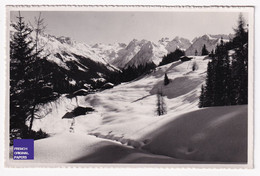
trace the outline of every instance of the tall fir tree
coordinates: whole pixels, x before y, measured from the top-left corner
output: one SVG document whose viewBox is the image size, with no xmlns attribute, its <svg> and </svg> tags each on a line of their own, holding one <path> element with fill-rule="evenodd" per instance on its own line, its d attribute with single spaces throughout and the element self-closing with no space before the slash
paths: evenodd
<svg viewBox="0 0 260 176">
<path fill-rule="evenodd" d="M 50 102 L 58 97 L 57 93 L 54 93 L 52 88 L 53 86 L 50 82 L 53 73 L 42 74 L 44 69 L 48 67 L 47 63 L 44 58 L 40 58 L 39 55 L 42 50 L 36 49 L 36 43 L 39 41 L 35 41 L 30 37 L 33 31 L 25 22 L 19 11 L 17 18 L 19 20 L 15 23 L 10 24 L 14 29 L 14 33 L 11 33 L 10 48 L 10 125 L 10 130 L 17 129 L 21 130 L 21 137 L 25 138 L 29 136 L 31 132 L 34 118 L 39 118 L 36 113 L 38 105 Z M 26 122 L 29 122 L 29 127 L 26 126 Z"/>
<path fill-rule="evenodd" d="M 17 23 L 11 24 L 15 31 L 11 36 L 10 45 L 10 130 L 15 128 L 20 129 L 22 134 L 28 130 L 25 124 L 28 113 L 28 109 L 30 108 L 30 103 L 28 97 L 30 96 L 30 92 L 24 89 L 24 87 L 28 87 L 29 83 L 29 77 L 27 73 L 28 69 L 28 64 L 30 64 L 34 57 L 35 57 L 33 53 L 34 47 L 32 44 L 32 40 L 28 36 L 33 32 L 25 23 L 19 11 L 18 19 Z"/>
<path fill-rule="evenodd" d="M 221 39 L 220 45 L 217 45 L 216 49 L 215 58 L 213 61 L 214 68 L 215 74 L 215 78 L 214 82 L 215 82 L 214 90 L 215 94 L 214 101 L 214 106 L 230 105 L 230 92 L 229 94 L 230 87 L 229 85 L 230 81 L 230 68 L 229 63 L 230 63 L 227 49 L 223 41 L 223 39 Z"/>
<path fill-rule="evenodd" d="M 246 26 L 245 21 L 242 15 L 243 14 L 240 14 L 237 27 L 235 30 L 235 36 L 233 40 L 233 44 L 235 52 L 232 60 L 231 71 L 232 75 L 231 75 L 233 83 L 232 92 L 232 104 L 247 104 L 248 102 L 248 32 Z"/>
<path fill-rule="evenodd" d="M 210 54 L 209 53 L 207 49 L 205 44 L 204 44 L 201 52 L 202 54 L 201 53 L 202 56 Z"/>
<path fill-rule="evenodd" d="M 159 116 L 163 115 L 167 113 L 166 106 L 163 95 L 162 90 L 158 90 L 157 95 L 157 101 L 156 105 L 157 107 L 156 111 L 158 116 Z"/>
<path fill-rule="evenodd" d="M 199 99 L 199 108 L 200 108 L 204 107 L 205 99 L 205 94 L 204 85 L 202 85 L 201 88 L 201 93 Z"/>
<path fill-rule="evenodd" d="M 214 91 L 215 83 L 215 75 L 214 66 L 213 62 L 209 62 L 208 64 L 207 71 L 206 83 L 203 93 L 204 93 L 203 98 L 203 107 L 209 107 L 214 105 L 215 91 L 214 93 L 215 89 Z"/>
<path fill-rule="evenodd" d="M 248 104 L 248 34 L 243 17 L 240 14 L 237 29 L 235 29 L 235 38 L 230 42 L 224 43 L 222 38 L 220 44 L 216 47 L 214 55 L 212 55 L 212 61 L 208 63 L 206 82 L 205 87 L 200 96 L 203 97 L 203 103 L 201 102 L 199 103 L 199 107 L 218 106 L 231 105 Z M 229 49 L 234 51 L 230 58 L 229 54 Z"/>
<path fill-rule="evenodd" d="M 168 77 L 166 73 L 165 72 L 164 81 L 164 85 L 168 85 L 169 83 L 170 82 Z"/>
</svg>

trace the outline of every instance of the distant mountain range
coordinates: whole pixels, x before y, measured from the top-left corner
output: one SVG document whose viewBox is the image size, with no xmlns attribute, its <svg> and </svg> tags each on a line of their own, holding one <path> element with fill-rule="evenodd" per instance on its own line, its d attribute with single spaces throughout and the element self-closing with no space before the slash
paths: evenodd
<svg viewBox="0 0 260 176">
<path fill-rule="evenodd" d="M 209 52 L 215 49 L 216 45 L 220 43 L 221 37 L 225 43 L 226 42 L 227 42 L 234 37 L 232 34 L 226 35 L 222 34 L 218 35 L 213 35 L 205 34 L 204 36 L 198 37 L 193 40 L 191 45 L 185 50 L 185 54 L 188 55 L 195 55 L 195 52 L 197 49 L 198 55 L 201 55 L 202 48 L 204 45 L 205 44 L 207 49 Z"/>
<path fill-rule="evenodd" d="M 107 66 L 109 70 L 114 70 L 121 69 L 125 68 L 129 66 L 137 66 L 149 62 L 153 62 L 157 64 L 161 61 L 162 57 L 167 54 L 174 51 L 178 48 L 185 51 L 186 55 L 195 55 L 195 51 L 197 50 L 199 55 L 201 55 L 201 51 L 204 44 L 205 44 L 209 52 L 216 47 L 216 45 L 220 43 L 221 37 L 226 42 L 233 38 L 233 34 L 226 35 L 222 34 L 216 35 L 212 35 L 206 34 L 202 36 L 194 38 L 192 41 L 181 37 L 176 37 L 171 40 L 168 38 L 162 38 L 156 43 L 146 40 L 140 40 L 134 39 L 127 44 L 122 43 L 118 43 L 108 44 L 99 43 L 92 45 L 86 43 L 78 42 L 72 40 L 68 37 L 57 37 L 50 35 L 44 34 L 46 35 L 41 35 L 40 40 L 41 45 L 44 45 L 44 55 L 49 54 L 48 60 L 54 62 L 63 68 L 68 69 L 66 65 L 66 61 L 79 61 L 71 54 L 76 54 Z M 79 69 L 86 70 L 88 66 L 83 66 L 79 65 Z"/>
<path fill-rule="evenodd" d="M 233 34 L 226 35 L 222 34 L 218 35 L 211 35 L 207 34 L 193 39 L 192 41 L 178 36 L 172 39 L 164 38 L 155 43 L 147 40 L 140 40 L 134 39 L 127 44 L 121 43 L 106 44 L 100 43 L 92 45 L 85 43 L 75 41 L 68 37 L 58 37 L 47 34 L 42 34 L 39 38 L 39 43 L 44 49 L 41 56 L 47 56 L 48 61 L 70 72 L 73 67 L 74 76 L 70 79 L 81 81 L 76 75 L 81 75 L 81 78 L 86 77 L 94 82 L 99 81 L 107 82 L 106 74 L 121 70 L 128 67 L 136 67 L 140 65 L 144 65 L 152 62 L 158 65 L 162 58 L 169 53 L 174 51 L 178 48 L 185 51 L 186 55 L 195 55 L 195 51 L 197 50 L 200 56 L 204 43 L 209 51 L 215 48 L 218 43 L 220 43 L 221 37 L 226 42 L 233 38 Z M 34 36 L 32 33 L 32 39 Z"/>
</svg>

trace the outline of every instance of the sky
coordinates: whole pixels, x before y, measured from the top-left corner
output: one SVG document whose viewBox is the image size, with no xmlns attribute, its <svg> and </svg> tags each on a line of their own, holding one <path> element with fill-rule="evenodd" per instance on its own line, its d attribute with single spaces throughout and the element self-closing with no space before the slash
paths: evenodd
<svg viewBox="0 0 260 176">
<path fill-rule="evenodd" d="M 176 36 L 184 37 L 191 40 L 196 37 L 206 34 L 229 34 L 234 32 L 232 28 L 236 27 L 239 14 L 238 12 L 125 12 L 127 11 L 119 12 L 104 12 L 54 11 L 42 11 L 42 16 L 44 19 L 45 24 L 47 24 L 46 33 L 47 33 L 57 36 L 63 36 L 70 37 L 74 40 L 81 42 L 85 42 L 89 44 L 101 43 L 105 43 L 105 44 L 118 42 L 127 43 L 134 39 L 140 40 L 144 39 L 156 42 L 164 37 L 168 37 L 172 39 Z M 21 11 L 21 14 L 28 23 L 29 20 L 32 24 L 35 17 L 39 15 L 39 11 Z M 17 12 L 12 11 L 10 14 L 11 21 L 16 21 Z M 247 13 L 242 15 L 247 19 Z"/>
</svg>

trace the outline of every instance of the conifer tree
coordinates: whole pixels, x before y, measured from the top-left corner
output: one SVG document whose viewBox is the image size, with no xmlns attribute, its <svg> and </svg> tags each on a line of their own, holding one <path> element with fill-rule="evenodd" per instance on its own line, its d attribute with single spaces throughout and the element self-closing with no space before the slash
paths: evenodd
<svg viewBox="0 0 260 176">
<path fill-rule="evenodd" d="M 32 40 L 28 36 L 33 32 L 25 23 L 19 11 L 18 19 L 17 23 L 11 24 L 15 31 L 11 36 L 10 45 L 10 130 L 15 128 L 19 129 L 24 133 L 27 129 L 25 124 L 29 107 L 30 109 L 30 102 L 28 98 L 30 97 L 30 92 L 24 89 L 25 87 L 29 87 L 29 77 L 28 72 L 29 68 L 28 65 L 30 64 L 34 57 L 33 53 L 34 47 L 32 44 Z"/>
<path fill-rule="evenodd" d="M 175 51 L 170 53 L 163 57 L 162 61 L 159 63 L 159 66 L 168 64 L 169 63 L 178 61 L 180 58 L 180 57 L 185 55 L 185 52 L 182 50 L 177 48 Z"/>
<path fill-rule="evenodd" d="M 248 98 L 248 34 L 243 17 L 240 14 L 237 29 L 235 29 L 235 37 L 232 41 L 228 43 L 224 43 L 222 37 L 220 43 L 216 48 L 213 56 L 212 54 L 212 61 L 208 63 L 206 82 L 205 88 L 202 92 L 201 97 L 203 97 L 203 103 L 200 102 L 199 105 L 201 107 L 230 105 L 247 104 Z M 232 60 L 230 60 L 229 51 L 231 49 L 236 52 L 231 56 Z"/>
<path fill-rule="evenodd" d="M 205 44 L 204 44 L 201 52 L 202 54 L 201 53 L 202 56 L 210 54 L 209 53 L 207 49 Z"/>
<path fill-rule="evenodd" d="M 238 22 L 238 26 L 235 30 L 235 36 L 233 40 L 233 44 L 235 52 L 234 56 L 232 60 L 231 71 L 232 75 L 231 75 L 233 83 L 232 88 L 232 104 L 247 104 L 248 102 L 248 31 L 247 31 L 245 22 L 243 18 L 242 14 L 240 14 Z"/>
<path fill-rule="evenodd" d="M 156 105 L 157 107 L 156 111 L 158 116 L 160 116 L 166 114 L 166 104 L 165 104 L 163 95 L 161 90 L 159 91 L 158 89 L 157 96 L 157 101 Z"/>
<path fill-rule="evenodd" d="M 52 73 L 42 74 L 45 67 L 49 68 L 44 58 L 40 58 L 39 55 L 42 50 L 36 49 L 38 38 L 35 42 L 31 37 L 33 30 L 25 23 L 23 18 L 19 12 L 16 23 L 10 24 L 14 29 L 14 33 L 11 33 L 10 48 L 10 118 L 11 130 L 17 128 L 21 130 L 23 137 L 30 135 L 32 128 L 34 118 L 38 118 L 36 113 L 39 104 L 44 104 L 49 102 L 57 98 L 59 96 L 53 92 L 51 83 L 49 82 L 51 77 L 52 77 Z M 29 121 L 29 128 L 25 125 L 26 121 Z"/>
<path fill-rule="evenodd" d="M 211 59 L 214 55 L 215 54 L 213 49 L 212 49 L 209 55 L 210 58 L 211 56 Z"/>
<path fill-rule="evenodd" d="M 198 70 L 198 65 L 196 61 L 195 60 L 192 64 L 192 71 Z"/>
<path fill-rule="evenodd" d="M 205 99 L 204 101 L 205 94 L 204 87 L 202 84 L 201 89 L 201 93 L 199 99 L 199 108 L 200 108 L 204 107 L 204 103 Z"/>
<path fill-rule="evenodd" d="M 169 84 L 169 80 L 167 74 L 165 72 L 164 81 L 164 85 L 168 85 Z"/>
<path fill-rule="evenodd" d="M 204 93 L 203 100 L 203 107 L 209 107 L 214 105 L 215 94 L 214 90 L 215 84 L 215 78 L 214 65 L 212 61 L 208 63 L 207 72 L 206 83 L 203 93 Z"/>
</svg>

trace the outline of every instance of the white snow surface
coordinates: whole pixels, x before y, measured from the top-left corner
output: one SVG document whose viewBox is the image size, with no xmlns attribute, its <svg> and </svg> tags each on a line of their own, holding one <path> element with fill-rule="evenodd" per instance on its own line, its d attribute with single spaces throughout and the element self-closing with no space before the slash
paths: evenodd
<svg viewBox="0 0 260 176">
<path fill-rule="evenodd" d="M 205 162 L 242 162 L 245 154 L 236 148 L 239 147 L 245 148 L 244 141 L 246 134 L 246 116 L 247 106 L 214 107 L 198 109 L 198 102 L 201 86 L 205 80 L 207 64 L 210 60 L 203 56 L 191 56 L 194 58 L 190 61 L 184 62 L 179 61 L 159 67 L 153 72 L 138 79 L 131 82 L 123 83 L 110 89 L 85 96 L 76 97 L 71 100 L 63 96 L 55 103 L 46 105 L 43 109 L 49 108 L 53 110 L 45 118 L 34 121 L 33 128 L 35 131 L 40 129 L 52 135 L 52 137 L 35 141 L 35 158 L 34 162 L 85 162 L 96 163 L 117 162 L 122 163 L 126 162 L 139 163 L 182 163 Z M 96 110 L 90 114 L 82 115 L 75 118 L 75 123 L 73 127 L 73 133 L 68 133 L 72 123 L 72 119 L 62 119 L 62 116 L 76 107 L 76 100 L 80 106 L 91 106 Z M 158 90 L 162 90 L 167 108 L 167 114 L 161 116 L 157 116 L 156 111 L 156 94 Z M 166 72 L 171 82 L 164 87 L 163 81 Z M 198 70 L 192 72 L 192 62 L 198 63 Z"/>
</svg>

